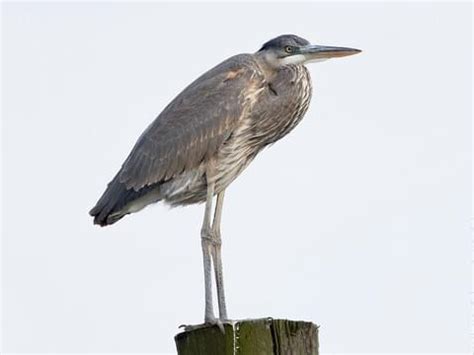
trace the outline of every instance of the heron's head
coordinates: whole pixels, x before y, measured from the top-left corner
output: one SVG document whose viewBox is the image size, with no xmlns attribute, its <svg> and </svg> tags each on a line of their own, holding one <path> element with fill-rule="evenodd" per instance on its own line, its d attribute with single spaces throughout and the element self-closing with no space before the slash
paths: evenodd
<svg viewBox="0 0 474 355">
<path fill-rule="evenodd" d="M 259 51 L 258 53 L 263 56 L 268 63 L 276 68 L 290 64 L 303 64 L 320 61 L 336 57 L 340 57 L 352 55 L 361 52 L 361 50 L 352 48 L 317 45 L 313 45 L 308 41 L 298 36 L 289 34 L 290 35 L 282 35 L 271 40 L 265 43 Z"/>
</svg>

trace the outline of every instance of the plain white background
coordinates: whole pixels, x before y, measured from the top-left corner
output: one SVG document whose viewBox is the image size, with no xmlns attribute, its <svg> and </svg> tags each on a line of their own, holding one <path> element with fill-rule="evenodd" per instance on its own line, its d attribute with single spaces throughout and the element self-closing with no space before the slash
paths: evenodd
<svg viewBox="0 0 474 355">
<path fill-rule="evenodd" d="M 311 107 L 302 123 L 288 137 L 262 153 L 228 190 L 223 217 L 223 252 L 229 315 L 235 319 L 267 316 L 311 320 L 319 325 L 322 352 L 470 352 L 470 242 L 471 8 L 470 3 L 331 3 L 202 4 L 140 3 L 2 4 L 2 151 L 3 155 L 2 320 L 3 352 L 172 352 L 178 325 L 203 321 L 203 282 L 199 232 L 203 206 L 174 209 L 156 205 L 109 228 L 99 229 L 87 214 L 121 164 L 142 130 L 187 83 L 233 53 L 257 51 L 263 42 L 281 33 L 295 33 L 317 44 L 352 46 L 365 50 L 361 55 L 310 65 L 315 88 Z"/>
</svg>

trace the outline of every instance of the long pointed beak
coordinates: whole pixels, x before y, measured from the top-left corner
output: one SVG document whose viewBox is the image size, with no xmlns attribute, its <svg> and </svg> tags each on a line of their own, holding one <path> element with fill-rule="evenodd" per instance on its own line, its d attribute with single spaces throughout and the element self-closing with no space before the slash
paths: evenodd
<svg viewBox="0 0 474 355">
<path fill-rule="evenodd" d="M 341 57 L 353 55 L 361 52 L 361 50 L 352 48 L 340 47 L 329 46 L 315 45 L 307 45 L 307 46 L 300 48 L 300 53 L 304 55 L 308 60 L 319 59 L 325 59 L 337 57 Z"/>
</svg>

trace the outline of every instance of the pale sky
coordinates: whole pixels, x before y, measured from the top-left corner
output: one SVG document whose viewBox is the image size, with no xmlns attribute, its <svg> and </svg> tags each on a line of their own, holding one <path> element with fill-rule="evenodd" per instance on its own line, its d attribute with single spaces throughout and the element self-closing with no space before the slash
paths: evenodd
<svg viewBox="0 0 474 355">
<path fill-rule="evenodd" d="M 233 54 L 256 51 L 266 40 L 284 33 L 295 33 L 314 43 L 362 48 L 360 55 L 309 65 L 315 89 L 310 109 L 302 123 L 287 137 L 263 152 L 227 191 L 222 224 L 224 269 L 229 316 L 234 319 L 267 317 L 311 320 L 320 326 L 321 350 L 326 353 L 382 352 L 470 352 L 471 212 L 471 5 L 467 3 L 281 3 L 277 4 L 53 3 L 42 4 L 2 3 L 2 126 L 3 180 L 2 279 L 2 353 L 175 352 L 173 337 L 181 324 L 195 324 L 203 320 L 204 304 L 200 234 L 203 206 L 172 209 L 158 205 L 126 218 L 110 228 L 97 228 L 87 214 L 127 155 L 139 135 L 173 97 L 200 74 Z"/>
</svg>

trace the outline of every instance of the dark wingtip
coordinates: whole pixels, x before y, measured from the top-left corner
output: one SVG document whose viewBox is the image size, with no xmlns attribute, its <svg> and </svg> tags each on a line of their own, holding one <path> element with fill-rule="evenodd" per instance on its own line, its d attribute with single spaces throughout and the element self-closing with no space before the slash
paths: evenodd
<svg viewBox="0 0 474 355">
<path fill-rule="evenodd" d="M 89 215 L 93 217 L 94 217 L 93 222 L 94 225 L 98 225 L 102 227 L 106 226 L 110 223 L 107 223 L 107 216 L 104 216 L 103 209 L 99 208 L 99 206 L 97 205 L 89 211 Z"/>
<path fill-rule="evenodd" d="M 97 206 L 96 206 L 92 208 L 88 213 L 90 216 L 95 217 L 97 215 L 98 211 L 98 210 Z"/>
<path fill-rule="evenodd" d="M 103 209 L 99 209 L 100 208 L 95 207 L 89 211 L 89 215 L 93 217 L 94 217 L 93 224 L 102 227 L 108 226 L 113 224 L 125 216 L 125 214 L 116 213 L 110 214 L 106 213 Z"/>
<path fill-rule="evenodd" d="M 93 224 L 96 225 L 101 226 L 99 227 L 104 227 L 108 225 L 110 225 L 106 223 L 106 220 L 101 220 L 96 216 L 94 219 Z"/>
<path fill-rule="evenodd" d="M 122 183 L 118 182 L 116 176 L 108 185 L 106 190 L 95 206 L 88 212 L 94 219 L 94 224 L 104 227 L 115 223 L 129 213 L 125 206 L 136 199 L 141 197 L 152 190 L 157 188 L 157 185 L 151 185 L 143 188 L 138 191 L 133 189 L 129 189 Z"/>
</svg>

